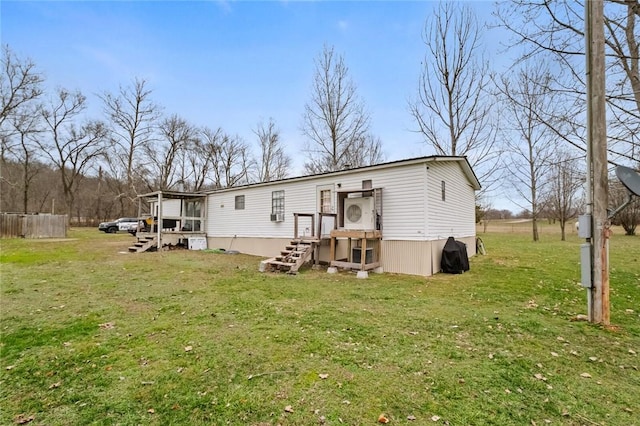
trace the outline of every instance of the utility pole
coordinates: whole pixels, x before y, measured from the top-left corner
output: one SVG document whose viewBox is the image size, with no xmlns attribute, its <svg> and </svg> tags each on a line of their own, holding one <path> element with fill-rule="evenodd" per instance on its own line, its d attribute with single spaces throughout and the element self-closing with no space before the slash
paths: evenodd
<svg viewBox="0 0 640 426">
<path fill-rule="evenodd" d="M 585 5 L 585 27 L 587 71 L 587 131 L 588 192 L 587 213 L 590 217 L 591 233 L 587 241 L 590 245 L 591 283 L 590 294 L 588 299 L 589 319 L 592 323 L 610 324 L 609 295 L 609 263 L 608 242 L 609 236 L 608 209 L 608 184 L 605 85 L 604 9 L 604 0 L 586 0 Z"/>
</svg>

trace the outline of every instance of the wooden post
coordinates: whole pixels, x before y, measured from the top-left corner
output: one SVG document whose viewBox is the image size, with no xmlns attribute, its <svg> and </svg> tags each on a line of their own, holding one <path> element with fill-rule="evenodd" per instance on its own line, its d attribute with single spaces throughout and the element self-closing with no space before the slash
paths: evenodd
<svg viewBox="0 0 640 426">
<path fill-rule="evenodd" d="M 158 202 L 157 211 L 157 218 L 156 222 L 157 230 L 157 250 L 160 254 L 162 250 L 162 243 L 161 239 L 163 222 L 162 214 L 163 214 L 162 210 L 162 206 L 163 202 L 162 192 L 158 192 L 158 196 L 157 198 Z"/>
<path fill-rule="evenodd" d="M 140 224 L 140 220 L 142 213 L 142 198 L 140 197 L 138 197 L 138 210 L 137 217 L 136 230 L 136 234 L 141 231 Z"/>
<path fill-rule="evenodd" d="M 330 263 L 336 260 L 335 257 L 336 236 L 331 236 L 330 241 Z"/>
<path fill-rule="evenodd" d="M 605 81 L 604 15 L 603 11 L 604 5 L 602 0 L 587 0 L 585 5 L 586 44 L 587 58 L 587 106 L 588 148 L 591 176 L 587 177 L 592 180 L 592 201 L 593 205 L 592 218 L 592 254 L 591 258 L 592 268 L 591 308 L 589 314 L 590 322 L 609 324 L 610 320 L 609 309 L 609 276 L 608 241 L 609 232 L 607 215 L 608 199 L 608 186 L 606 120 Z"/>
<path fill-rule="evenodd" d="M 365 269 L 366 259 L 367 239 L 367 234 L 368 233 L 364 232 L 364 238 L 362 238 L 361 249 L 361 259 L 360 266 L 362 271 L 366 270 Z"/>
</svg>

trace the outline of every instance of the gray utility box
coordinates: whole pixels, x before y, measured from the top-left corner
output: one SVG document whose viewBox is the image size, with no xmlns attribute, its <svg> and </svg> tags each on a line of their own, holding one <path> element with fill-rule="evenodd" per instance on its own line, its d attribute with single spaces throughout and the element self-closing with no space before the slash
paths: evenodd
<svg viewBox="0 0 640 426">
<path fill-rule="evenodd" d="M 353 249 L 352 247 L 352 262 L 355 263 L 361 263 L 362 255 L 362 248 L 358 247 L 354 247 Z M 373 248 L 368 248 L 366 249 L 365 260 L 365 264 L 368 264 L 373 262 Z"/>
<path fill-rule="evenodd" d="M 581 238 L 592 238 L 591 231 L 591 215 L 583 214 L 584 215 L 579 215 L 578 220 L 578 236 Z"/>
</svg>

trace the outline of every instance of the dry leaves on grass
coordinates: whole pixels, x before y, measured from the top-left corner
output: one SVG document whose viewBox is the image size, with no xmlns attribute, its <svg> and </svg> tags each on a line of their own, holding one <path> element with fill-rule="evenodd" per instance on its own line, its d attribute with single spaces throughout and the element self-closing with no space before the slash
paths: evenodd
<svg viewBox="0 0 640 426">
<path fill-rule="evenodd" d="M 113 322 L 105 322 L 107 323 L 103 323 L 99 324 L 99 327 L 102 329 L 111 329 L 115 328 L 115 323 Z"/>
<path fill-rule="evenodd" d="M 293 413 L 294 411 L 291 405 L 287 405 L 284 409 L 285 412 L 289 413 Z"/>
<path fill-rule="evenodd" d="M 320 375 L 319 373 L 319 378 L 324 380 L 325 379 L 326 379 L 330 376 L 327 374 L 323 374 L 322 372 Z"/>
<path fill-rule="evenodd" d="M 191 345 L 187 345 L 189 346 L 184 347 L 184 351 L 187 352 L 189 352 L 193 350 L 193 347 Z"/>
<path fill-rule="evenodd" d="M 386 424 L 390 422 L 390 420 L 384 415 L 386 414 L 380 414 L 378 418 L 378 423 Z"/>
<path fill-rule="evenodd" d="M 585 378 L 590 378 L 592 377 L 591 374 L 584 372 L 586 373 L 582 373 L 581 372 L 580 377 Z"/>
<path fill-rule="evenodd" d="M 17 424 L 25 424 L 30 422 L 34 420 L 35 419 L 35 415 L 31 415 L 27 416 L 26 414 L 22 413 L 14 417 L 14 422 Z"/>
</svg>

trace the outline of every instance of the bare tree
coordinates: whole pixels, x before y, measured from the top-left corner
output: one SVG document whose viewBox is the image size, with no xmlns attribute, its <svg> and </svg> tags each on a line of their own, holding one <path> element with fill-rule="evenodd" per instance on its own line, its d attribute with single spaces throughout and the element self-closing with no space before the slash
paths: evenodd
<svg viewBox="0 0 640 426">
<path fill-rule="evenodd" d="M 41 85 L 43 80 L 34 63 L 29 59 L 20 58 L 12 51 L 8 45 L 3 45 L 0 60 L 1 67 L 0 74 L 0 181 L 3 187 L 2 207 L 12 206 L 11 210 L 17 210 L 18 206 L 17 199 L 22 198 L 21 210 L 27 213 L 30 187 L 32 182 L 39 170 L 39 165 L 34 160 L 37 153 L 32 149 L 29 137 L 36 127 L 30 118 L 37 107 L 38 100 L 42 93 Z M 13 173 L 13 160 L 20 165 L 20 173 Z"/>
<path fill-rule="evenodd" d="M 578 163 L 579 157 L 565 150 L 559 150 L 554 154 L 550 165 L 547 184 L 546 203 L 547 210 L 553 219 L 558 220 L 561 230 L 561 240 L 566 241 L 566 225 L 569 220 L 576 217 L 582 207 L 582 194 L 580 191 L 584 183 L 584 171 Z"/>
<path fill-rule="evenodd" d="M 191 189 L 194 191 L 200 191 L 204 189 L 208 180 L 210 179 L 217 161 L 217 153 L 224 134 L 221 128 L 215 130 L 205 127 L 199 130 L 199 134 L 192 142 L 186 153 L 186 162 L 188 170 L 188 175 L 192 183 Z"/>
<path fill-rule="evenodd" d="M 232 187 L 237 185 L 249 183 L 249 178 L 250 170 L 253 165 L 248 145 L 238 136 L 231 136 L 224 134 L 222 137 L 215 153 L 214 182 L 215 187 Z"/>
<path fill-rule="evenodd" d="M 492 201 L 486 196 L 477 197 L 476 202 L 476 223 L 482 224 L 483 228 L 483 233 L 486 233 L 488 225 L 491 220 L 496 218 L 489 213 L 494 210 Z"/>
<path fill-rule="evenodd" d="M 4 160 L 5 153 L 10 140 L 8 137 L 14 128 L 6 121 L 13 115 L 18 112 L 23 107 L 36 101 L 42 94 L 42 90 L 41 85 L 44 81 L 41 75 L 37 72 L 35 63 L 28 59 L 22 59 L 16 56 L 8 45 L 3 45 L 1 59 L 0 61 L 2 68 L 0 75 L 0 132 L 2 135 L 0 149 L 0 157 Z"/>
<path fill-rule="evenodd" d="M 20 183 L 22 188 L 22 210 L 25 214 L 29 212 L 30 191 L 32 183 L 42 169 L 41 158 L 41 152 L 38 151 L 34 138 L 43 131 L 40 121 L 41 117 L 37 108 L 27 109 L 24 105 L 12 113 L 11 121 L 12 126 L 15 130 L 15 136 L 18 141 L 17 145 L 14 150 L 13 158 L 20 164 L 22 170 Z"/>
<path fill-rule="evenodd" d="M 291 158 L 286 152 L 280 140 L 280 133 L 276 126 L 274 121 L 270 118 L 267 123 L 260 122 L 253 131 L 257 137 L 260 147 L 260 162 L 258 172 L 258 182 L 266 182 L 282 179 L 287 177 L 291 163 Z"/>
<path fill-rule="evenodd" d="M 636 229 L 638 224 L 640 224 L 640 199 L 636 196 L 633 201 L 628 206 L 618 213 L 612 219 L 612 223 L 616 225 L 622 226 L 625 231 L 625 235 L 632 236 L 636 235 Z M 609 195 L 609 199 L 614 208 L 623 204 L 628 199 L 628 190 L 619 182 L 612 178 L 609 182 L 613 182 L 610 187 Z"/>
<path fill-rule="evenodd" d="M 500 24 L 515 36 L 508 47 L 518 47 L 523 52 L 519 60 L 535 59 L 544 60 L 551 56 L 558 65 L 553 67 L 554 79 L 549 83 L 552 90 L 567 97 L 565 116 L 572 132 L 557 131 L 557 136 L 584 151 L 585 113 L 584 108 L 586 96 L 585 92 L 584 1 L 513 0 L 498 4 L 495 14 Z M 636 0 L 605 0 L 605 9 L 606 78 L 609 155 L 614 160 L 635 160 L 640 154 L 640 26 L 636 23 L 640 16 L 640 3 Z M 541 118 L 549 116 L 542 113 Z"/>
<path fill-rule="evenodd" d="M 487 88 L 491 85 L 488 62 L 484 57 L 481 35 L 482 29 L 475 15 L 469 7 L 455 2 L 440 2 L 432 17 L 426 21 L 423 37 L 426 52 L 419 79 L 417 98 L 408 106 L 417 126 L 417 130 L 424 139 L 424 143 L 433 148 L 438 155 L 465 155 L 479 175 L 485 189 L 489 187 L 493 176 L 497 170 L 500 153 L 497 147 L 497 124 L 493 122 L 491 93 Z"/>
<path fill-rule="evenodd" d="M 514 200 L 519 206 L 531 212 L 533 241 L 539 241 L 537 221 L 542 206 L 540 202 L 541 186 L 548 171 L 549 161 L 554 149 L 553 135 L 549 128 L 537 118 L 541 111 L 553 111 L 555 101 L 546 84 L 551 77 L 545 68 L 532 66 L 521 70 L 513 77 L 503 76 L 501 83 L 498 88 L 504 101 L 506 118 L 505 122 L 510 123 L 510 126 L 503 126 L 504 135 L 508 148 L 512 183 L 517 194 L 526 202 L 526 206 L 521 204 Z"/>
<path fill-rule="evenodd" d="M 145 146 L 146 157 L 149 159 L 153 166 L 151 176 L 148 180 L 151 189 L 162 190 L 169 190 L 174 189 L 178 182 L 183 182 L 187 179 L 184 168 L 185 164 L 179 160 L 183 158 L 186 149 L 193 142 L 196 137 L 197 131 L 195 127 L 190 124 L 184 119 L 174 114 L 161 121 L 158 128 L 162 141 L 153 145 Z"/>
<path fill-rule="evenodd" d="M 100 97 L 103 102 L 103 108 L 111 124 L 110 128 L 113 147 L 108 155 L 109 165 L 108 170 L 112 178 L 109 182 L 116 183 L 117 187 L 113 188 L 120 202 L 120 215 L 132 214 L 134 200 L 138 193 L 138 186 L 148 170 L 145 166 L 146 161 L 143 157 L 144 150 L 155 140 L 155 128 L 160 117 L 160 108 L 151 99 L 152 92 L 147 86 L 147 82 L 142 79 L 135 79 L 130 87 L 120 87 L 119 92 L 115 94 L 105 93 Z"/>
<path fill-rule="evenodd" d="M 56 168 L 60 176 L 66 202 L 67 211 L 70 220 L 74 210 L 74 204 L 76 193 L 83 179 L 100 156 L 104 154 L 105 143 L 107 132 L 105 125 L 101 122 L 91 121 L 79 126 L 75 121 L 86 108 L 86 97 L 79 92 L 70 92 L 64 89 L 57 89 L 56 96 L 47 107 L 42 109 L 42 115 L 49 137 L 38 138 L 38 145 Z"/>
<path fill-rule="evenodd" d="M 353 144 L 349 149 L 345 151 L 345 162 L 352 167 L 360 167 L 380 163 L 385 160 L 385 155 L 382 148 L 382 142 L 380 138 L 370 133 L 367 133 L 354 140 Z"/>
<path fill-rule="evenodd" d="M 306 104 L 303 117 L 302 132 L 308 139 L 304 151 L 310 156 L 304 167 L 308 173 L 316 173 L 338 170 L 355 166 L 349 162 L 358 156 L 354 152 L 365 150 L 376 151 L 377 147 L 365 145 L 372 140 L 366 136 L 369 131 L 370 118 L 356 92 L 356 87 L 349 75 L 349 70 L 342 55 L 337 55 L 332 47 L 324 46 L 323 50 L 315 61 L 315 71 L 310 102 Z M 380 161 L 380 157 L 370 158 L 362 154 L 362 159 L 371 161 L 357 166 L 374 164 Z"/>
</svg>

